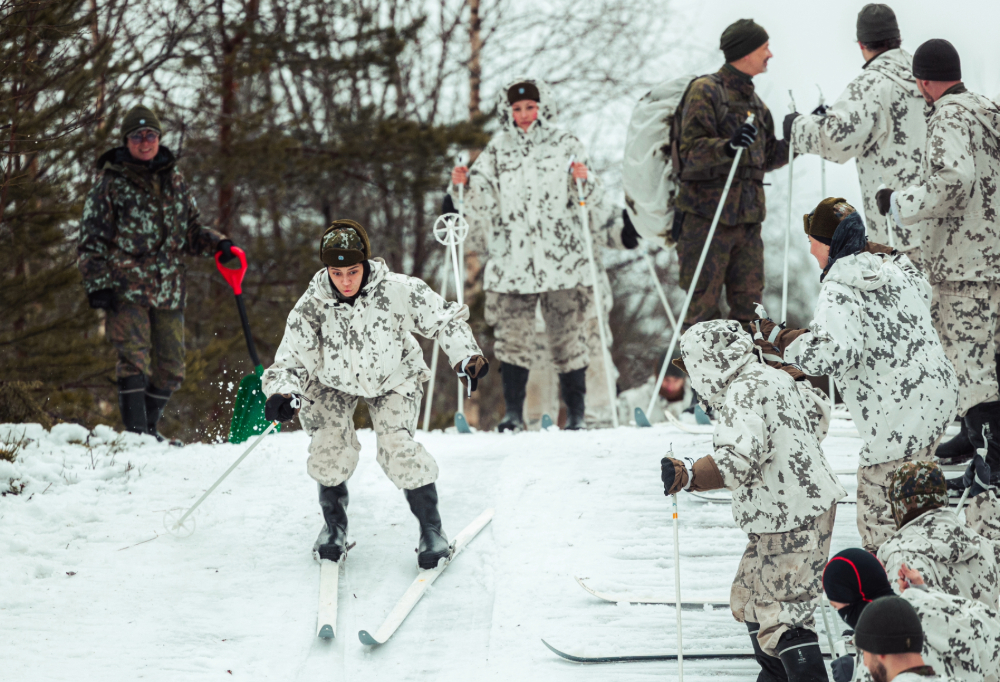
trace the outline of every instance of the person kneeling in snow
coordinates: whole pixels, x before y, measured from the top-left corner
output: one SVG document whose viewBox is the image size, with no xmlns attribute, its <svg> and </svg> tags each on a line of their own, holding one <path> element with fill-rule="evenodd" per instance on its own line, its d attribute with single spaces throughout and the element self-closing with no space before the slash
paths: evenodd
<svg viewBox="0 0 1000 682">
<path fill-rule="evenodd" d="M 694 461 L 664 458 L 660 465 L 665 494 L 726 488 L 733 491 L 733 518 L 750 537 L 731 590 L 730 606 L 736 620 L 747 623 L 757 660 L 762 667 L 761 682 L 784 680 L 795 682 L 827 679 L 812 615 L 821 591 L 821 574 L 828 556 L 838 500 L 847 495 L 824 457 L 820 444 L 829 426 L 829 408 L 823 396 L 808 384 L 803 373 L 789 366 L 780 370 L 764 364 L 760 350 L 736 320 L 718 320 L 696 324 L 680 340 L 684 367 L 698 396 L 716 409 L 719 417 L 713 438 L 714 453 Z"/>
<path fill-rule="evenodd" d="M 262 375 L 263 391 L 269 395 L 265 411 L 266 419 L 286 421 L 294 417 L 294 395 L 305 397 L 299 420 L 311 438 L 306 472 L 319 483 L 319 498 L 326 525 L 313 548 L 320 558 L 338 561 L 346 549 L 348 492 L 346 484 L 359 462 L 360 445 L 354 429 L 353 416 L 359 397 L 367 402 L 378 443 L 377 461 L 391 481 L 403 491 L 420 525 L 418 566 L 433 569 L 450 551 L 437 506 L 438 465 L 427 450 L 413 439 L 422 396 L 422 385 L 431 376 L 413 332 L 438 341 L 471 392 L 490 369 L 467 323 L 469 308 L 445 300 L 418 279 L 391 272 L 382 258 L 371 259 L 371 246 L 364 228 L 352 220 L 337 220 L 323 233 L 319 254 L 325 267 L 318 271 L 288 317 L 285 333 L 272 366 Z"/>
</svg>

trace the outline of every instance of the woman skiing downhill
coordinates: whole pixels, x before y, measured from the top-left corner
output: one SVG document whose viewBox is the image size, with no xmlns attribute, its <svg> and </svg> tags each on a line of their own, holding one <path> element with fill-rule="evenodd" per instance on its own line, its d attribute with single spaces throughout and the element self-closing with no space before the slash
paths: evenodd
<svg viewBox="0 0 1000 682">
<path fill-rule="evenodd" d="M 533 343 L 536 306 L 540 305 L 562 394 L 568 409 L 567 429 L 584 429 L 586 369 L 590 361 L 586 340 L 585 323 L 593 306 L 593 287 L 578 203 L 576 179 L 584 181 L 584 195 L 594 247 L 633 248 L 638 244 L 635 229 L 623 228 L 623 223 L 604 201 L 602 181 L 588 172 L 586 149 L 573 134 L 555 127 L 556 108 L 545 82 L 519 78 L 503 88 L 499 96 L 500 128 L 470 169 L 460 165 L 453 169 L 452 183 L 465 186 L 464 208 L 475 235 L 486 240 L 479 250 L 485 252 L 486 321 L 495 327 L 496 355 L 503 363 L 501 367 L 506 412 L 497 429 L 516 431 L 524 429 L 523 408 L 527 378 L 534 353 Z"/>
<path fill-rule="evenodd" d="M 262 374 L 263 391 L 267 394 L 266 419 L 288 421 L 298 413 L 300 422 L 311 438 L 306 472 L 319 483 L 319 500 L 326 524 L 313 548 L 320 558 L 338 561 L 346 550 L 348 492 L 346 485 L 359 461 L 360 444 L 354 431 L 353 416 L 358 399 L 366 400 L 377 437 L 377 461 L 389 478 L 404 494 L 420 525 L 418 564 L 422 568 L 432 568 L 450 552 L 437 507 L 438 465 L 427 450 L 413 439 L 422 396 L 422 385 L 431 376 L 413 332 L 437 340 L 471 393 L 489 368 L 467 322 L 468 307 L 446 301 L 419 279 L 391 272 L 381 258 L 372 258 L 369 239 L 363 227 L 352 220 L 337 220 L 322 234 L 319 257 L 325 267 L 318 271 L 288 317 L 285 333 L 272 366 Z M 300 412 L 293 408 L 295 395 L 306 398 Z"/>
</svg>

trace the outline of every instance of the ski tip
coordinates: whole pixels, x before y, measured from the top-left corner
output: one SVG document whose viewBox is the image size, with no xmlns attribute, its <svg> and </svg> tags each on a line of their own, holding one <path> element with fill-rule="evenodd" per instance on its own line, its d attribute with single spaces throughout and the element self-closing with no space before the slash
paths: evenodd
<svg viewBox="0 0 1000 682">
<path fill-rule="evenodd" d="M 634 413 L 634 418 L 637 426 L 642 427 L 651 427 L 651 424 L 646 416 L 644 412 L 641 407 L 636 407 Z"/>
<path fill-rule="evenodd" d="M 456 429 L 459 433 L 468 434 L 472 432 L 465 417 L 463 413 L 456 412 L 454 419 L 454 424 Z"/>
<path fill-rule="evenodd" d="M 554 423 L 550 415 L 546 414 L 543 414 L 541 420 L 541 429 L 546 430 L 554 426 Z"/>
<path fill-rule="evenodd" d="M 333 639 L 335 636 L 332 626 L 327 624 L 321 627 L 318 633 L 318 637 L 324 639 Z"/>
<path fill-rule="evenodd" d="M 547 642 L 542 637 L 541 642 L 552 652 L 558 656 L 567 660 L 574 661 L 578 662 L 584 660 L 574 656 L 565 653 L 555 648 Z"/>
<path fill-rule="evenodd" d="M 709 417 L 701 407 L 700 405 L 696 404 L 694 410 L 695 419 L 697 424 L 702 425 L 710 425 L 713 423 Z"/>
<path fill-rule="evenodd" d="M 364 630 L 359 630 L 359 638 L 362 644 L 366 645 L 373 646 L 381 644 L 381 642 L 378 642 L 368 631 Z"/>
</svg>

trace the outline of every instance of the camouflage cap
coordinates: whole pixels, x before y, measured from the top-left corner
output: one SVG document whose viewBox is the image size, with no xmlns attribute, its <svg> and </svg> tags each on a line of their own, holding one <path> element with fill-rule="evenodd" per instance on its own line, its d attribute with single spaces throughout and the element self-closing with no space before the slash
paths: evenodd
<svg viewBox="0 0 1000 682">
<path fill-rule="evenodd" d="M 162 127 L 160 121 L 155 113 L 147 107 L 139 105 L 129 110 L 123 119 L 121 127 L 121 136 L 123 140 L 135 131 L 146 128 L 154 130 L 162 135 Z"/>
<path fill-rule="evenodd" d="M 832 240 L 834 234 L 839 224 L 846 216 L 856 212 L 856 209 L 843 198 L 832 197 L 822 200 L 812 212 L 803 216 L 804 222 L 804 231 L 808 235 L 818 239 Z"/>
<path fill-rule="evenodd" d="M 948 500 L 946 482 L 942 469 L 933 461 L 917 461 L 904 463 L 892 475 L 889 487 L 889 503 L 897 529 L 924 513 L 930 510 L 947 506 Z"/>
<path fill-rule="evenodd" d="M 320 250 L 321 261 L 325 264 L 332 267 L 346 267 L 360 263 L 371 258 L 371 250 L 367 235 L 361 225 L 354 221 L 346 219 L 340 219 L 335 221 L 325 230 L 321 239 Z"/>
</svg>

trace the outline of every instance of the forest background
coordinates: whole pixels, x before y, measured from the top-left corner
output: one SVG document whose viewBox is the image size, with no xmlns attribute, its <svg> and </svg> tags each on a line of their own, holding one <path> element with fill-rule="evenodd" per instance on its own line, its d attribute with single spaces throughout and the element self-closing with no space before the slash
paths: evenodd
<svg viewBox="0 0 1000 682">
<path fill-rule="evenodd" d="M 640 96 L 661 79 L 712 72 L 722 63 L 717 37 L 728 23 L 748 13 L 741 3 L 625 0 L 420 0 L 174 0 L 0 0 L 0 420 L 119 425 L 112 350 L 104 338 L 103 313 L 89 309 L 75 263 L 76 235 L 84 197 L 96 180 L 95 160 L 119 143 L 119 124 L 125 110 L 141 102 L 157 111 L 165 127 L 163 139 L 195 194 L 204 224 L 221 230 L 247 251 L 250 267 L 243 287 L 258 350 L 268 365 L 283 334 L 286 315 L 317 269 L 316 238 L 335 217 L 351 217 L 367 227 L 376 253 L 394 270 L 422 278 L 440 290 L 445 252 L 430 232 L 457 156 L 483 148 L 495 126 L 495 96 L 503 82 L 526 74 L 551 82 L 560 107 L 560 124 L 582 138 L 615 203 L 622 203 L 619 166 L 629 113 Z M 252 370 L 232 295 L 210 259 L 188 260 L 187 379 L 164 413 L 163 433 L 187 440 L 224 440 L 239 378 Z M 826 18 L 826 4 L 779 1 L 751 15 L 772 33 L 772 71 L 755 81 L 780 126 L 793 87 L 801 112 L 816 106 L 819 85 L 829 101 L 836 97 L 863 64 L 853 40 L 854 6 Z M 792 209 L 789 323 L 807 324 L 820 283 L 796 225 L 821 197 L 820 161 L 810 157 L 795 165 L 791 203 L 787 170 L 769 175 L 765 306 L 779 310 L 785 229 Z M 623 389 L 646 382 L 669 341 L 670 330 L 640 253 L 607 251 L 603 256 L 615 293 L 613 356 Z M 963 0 L 956 4 L 981 16 L 971 31 L 954 2 L 946 15 L 934 2 L 893 2 L 910 52 L 926 37 L 948 37 L 960 48 L 970 88 L 991 96 L 1000 88 L 998 47 L 979 33 L 1000 19 L 996 6 Z M 484 323 L 480 257 L 468 253 L 466 292 L 475 331 L 495 370 L 491 329 Z M 491 372 L 472 409 L 481 428 L 492 428 L 503 414 L 500 380 Z M 432 424 L 450 424 L 456 401 L 451 368 L 440 362 Z M 826 167 L 827 193 L 861 201 L 852 163 Z M 673 251 L 651 252 L 676 312 L 682 303 Z M 825 16 L 820 36 L 800 30 L 803 23 Z"/>
</svg>

